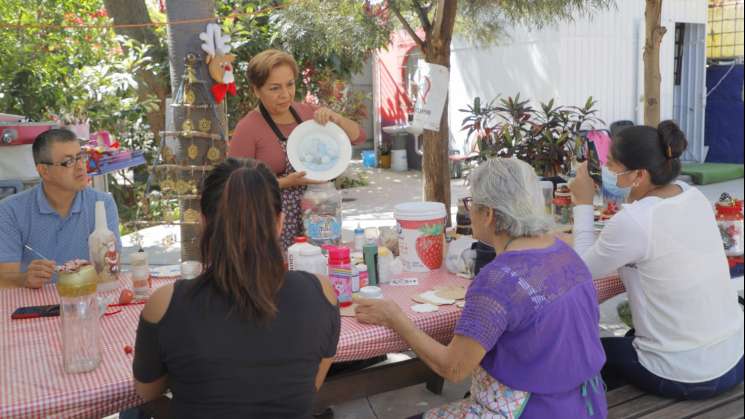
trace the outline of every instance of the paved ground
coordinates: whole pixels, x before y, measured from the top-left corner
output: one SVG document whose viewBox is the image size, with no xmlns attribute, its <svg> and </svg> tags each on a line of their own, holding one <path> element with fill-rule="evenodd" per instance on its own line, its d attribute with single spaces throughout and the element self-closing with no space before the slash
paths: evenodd
<svg viewBox="0 0 745 419">
<path fill-rule="evenodd" d="M 343 209 L 345 237 L 350 239 L 353 230 L 358 224 L 365 227 L 395 226 L 393 214 L 395 204 L 403 202 L 422 200 L 421 172 L 408 172 L 398 173 L 387 170 L 373 169 L 363 169 L 359 162 L 355 162 L 350 171 L 363 173 L 369 180 L 369 186 L 342 191 L 345 201 Z M 334 407 L 335 418 L 354 419 L 396 419 L 405 418 L 442 404 L 462 398 L 469 385 L 469 381 L 458 384 L 446 383 L 443 395 L 436 396 L 428 392 L 423 385 L 414 386 L 364 399 L 359 399 Z M 618 304 L 626 299 L 624 294 L 601 305 L 601 331 L 604 336 L 624 334 L 627 329 L 617 316 L 616 309 Z M 743 179 L 734 181 L 699 187 L 711 201 L 716 201 L 722 192 L 728 192 L 736 197 L 743 198 Z M 162 252 L 157 257 L 164 263 L 176 263 L 180 252 L 177 244 Z M 468 195 L 468 189 L 463 180 L 453 180 L 452 185 L 453 202 Z M 152 245 L 159 244 L 160 238 L 166 232 L 177 233 L 178 229 L 156 228 L 147 235 L 147 241 Z M 124 242 L 126 247 L 130 243 L 126 238 Z M 151 264 L 154 258 L 151 253 Z M 452 213 L 457 210 L 453 206 Z"/>
</svg>

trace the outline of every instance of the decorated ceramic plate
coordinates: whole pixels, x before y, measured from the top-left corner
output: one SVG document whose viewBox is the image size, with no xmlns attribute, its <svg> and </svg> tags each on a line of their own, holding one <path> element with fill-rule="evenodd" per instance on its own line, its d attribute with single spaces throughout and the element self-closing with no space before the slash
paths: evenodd
<svg viewBox="0 0 745 419">
<path fill-rule="evenodd" d="M 344 131 L 337 125 L 330 122 L 323 126 L 311 120 L 298 125 L 289 136 L 287 150 L 289 161 L 297 172 L 303 171 L 307 173 L 306 177 L 311 180 L 324 181 L 335 179 L 345 171 L 351 159 L 352 151 L 350 140 Z"/>
</svg>

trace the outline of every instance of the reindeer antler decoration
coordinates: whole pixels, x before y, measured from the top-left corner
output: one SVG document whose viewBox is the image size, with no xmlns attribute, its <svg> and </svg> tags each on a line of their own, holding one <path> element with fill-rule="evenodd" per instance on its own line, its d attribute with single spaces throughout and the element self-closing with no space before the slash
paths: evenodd
<svg viewBox="0 0 745 419">
<path fill-rule="evenodd" d="M 222 35 L 219 24 L 211 23 L 207 25 L 206 32 L 200 33 L 199 38 L 204 42 L 201 47 L 208 55 L 206 62 L 207 62 L 210 75 L 216 83 L 213 85 L 211 90 L 217 104 L 222 102 L 226 94 L 236 95 L 236 89 L 232 63 L 235 61 L 235 55 L 229 53 L 231 48 L 229 44 L 231 38 L 227 35 Z"/>
</svg>

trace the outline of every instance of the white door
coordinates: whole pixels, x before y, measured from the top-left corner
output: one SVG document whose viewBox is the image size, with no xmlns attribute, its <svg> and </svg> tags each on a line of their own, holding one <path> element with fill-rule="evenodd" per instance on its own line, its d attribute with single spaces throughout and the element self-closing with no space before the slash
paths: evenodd
<svg viewBox="0 0 745 419">
<path fill-rule="evenodd" d="M 685 161 L 703 162 L 705 160 L 704 131 L 706 95 L 706 64 L 705 43 L 706 37 L 705 24 L 692 24 L 687 23 L 676 25 L 680 36 L 680 48 L 676 48 L 676 52 L 679 62 L 676 66 L 676 80 L 673 111 L 674 117 L 687 137 L 689 143 L 687 150 L 681 158 Z"/>
</svg>

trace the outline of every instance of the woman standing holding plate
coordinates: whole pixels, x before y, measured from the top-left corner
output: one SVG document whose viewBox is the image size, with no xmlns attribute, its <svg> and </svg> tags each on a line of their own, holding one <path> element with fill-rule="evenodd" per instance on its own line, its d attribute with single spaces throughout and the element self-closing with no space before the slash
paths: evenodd
<svg viewBox="0 0 745 419">
<path fill-rule="evenodd" d="M 300 203 L 307 185 L 311 184 L 324 183 L 307 178 L 305 172 L 297 172 L 292 166 L 287 155 L 287 139 L 295 128 L 302 122 L 312 119 L 322 125 L 332 122 L 338 125 L 355 144 L 365 142 L 366 136 L 359 124 L 327 108 L 304 103 L 295 102 L 296 82 L 299 74 L 298 65 L 292 56 L 282 51 L 269 49 L 253 57 L 248 66 L 248 78 L 254 93 L 259 99 L 259 108 L 250 112 L 239 121 L 229 145 L 228 157 L 254 158 L 267 164 L 279 178 L 279 183 L 282 193 L 282 209 L 285 216 L 285 222 L 281 237 L 283 251 L 293 244 L 294 238 L 302 232 L 303 227 Z"/>
</svg>

